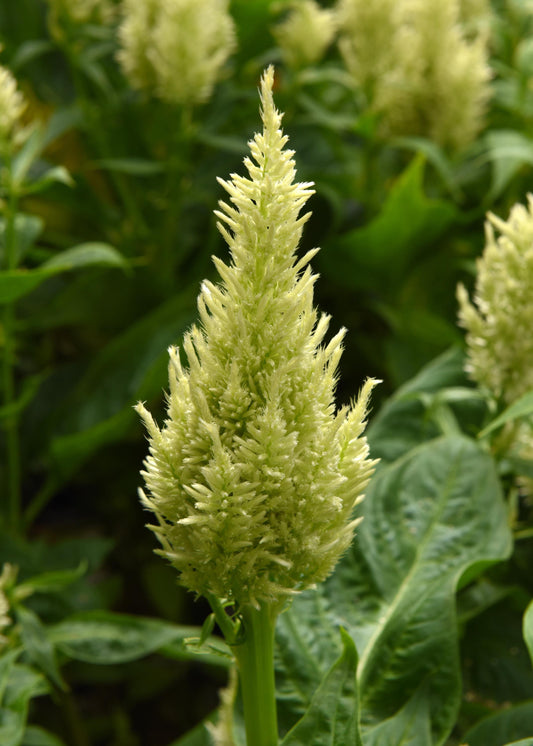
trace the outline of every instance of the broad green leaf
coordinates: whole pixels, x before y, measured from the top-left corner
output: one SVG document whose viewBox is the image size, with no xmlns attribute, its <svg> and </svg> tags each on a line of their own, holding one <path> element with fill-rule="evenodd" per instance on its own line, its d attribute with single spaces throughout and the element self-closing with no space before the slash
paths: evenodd
<svg viewBox="0 0 533 746">
<path fill-rule="evenodd" d="M 392 717 L 385 719 L 372 728 L 371 735 L 371 742 L 381 746 L 429 746 L 433 743 L 431 736 L 431 722 L 429 702 L 426 685 L 422 683 L 420 687 L 404 706 Z"/>
<path fill-rule="evenodd" d="M 30 662 L 41 671 L 59 688 L 65 690 L 67 687 L 59 671 L 53 646 L 47 636 L 45 627 L 34 612 L 22 606 L 17 606 L 15 612 L 20 628 L 21 639 L 27 656 Z"/>
<path fill-rule="evenodd" d="M 533 415 L 533 391 L 529 391 L 522 396 L 508 407 L 486 427 L 479 433 L 479 437 L 483 437 L 508 422 L 521 418 Z"/>
<path fill-rule="evenodd" d="M 533 664 L 533 602 L 531 602 L 528 607 L 524 616 L 523 625 L 523 631 L 524 639 L 526 643 L 532 662 Z"/>
<path fill-rule="evenodd" d="M 310 614 L 309 597 L 302 593 L 279 621 L 282 656 L 278 657 L 282 715 L 298 711 L 307 700 L 309 691 L 320 681 L 313 668 L 321 669 L 315 650 L 322 656 L 335 654 L 330 632 L 340 623 L 354 639 L 360 656 L 358 672 L 362 733 L 364 746 L 381 746 L 385 721 L 390 721 L 385 731 L 409 734 L 410 718 L 429 723 L 426 740 L 413 740 L 419 746 L 438 746 L 444 743 L 456 719 L 461 689 L 455 594 L 459 580 L 471 566 L 502 560 L 510 554 L 512 544 L 502 492 L 492 458 L 472 440 L 460 436 L 436 439 L 414 449 L 396 461 L 382 466 L 369 485 L 363 507 L 364 518 L 353 545 L 324 587 L 314 594 L 323 601 L 313 601 L 320 613 Z M 299 690 L 287 686 L 296 664 L 308 660 Z M 286 650 L 292 650 L 292 661 Z"/>
<path fill-rule="evenodd" d="M 418 254 L 421 248 L 430 246 L 452 225 L 458 221 L 460 215 L 453 203 L 442 200 L 428 198 L 424 193 L 423 178 L 425 163 L 423 157 L 416 157 L 394 184 L 380 213 L 367 225 L 344 234 L 338 243 L 337 250 L 344 260 L 343 272 L 352 270 L 353 282 L 357 284 L 368 279 L 360 274 L 365 270 L 375 271 L 381 276 L 393 279 L 396 284 Z"/>
<path fill-rule="evenodd" d="M 357 653 L 353 642 L 349 635 L 341 628 L 341 635 L 344 648 L 342 655 L 323 678 L 305 714 L 283 739 L 280 746 L 345 746 L 349 744 L 356 746 L 362 746 L 358 724 L 359 718 L 356 679 Z"/>
<path fill-rule="evenodd" d="M 93 242 L 91 243 L 84 243 L 61 252 L 46 261 L 42 266 L 43 269 L 53 269 L 57 271 L 66 271 L 92 265 L 112 266 L 126 268 L 128 267 L 128 263 L 124 258 L 116 249 L 109 245 L 104 243 Z"/>
<path fill-rule="evenodd" d="M 65 746 L 64 742 L 55 735 L 37 726 L 28 726 L 25 730 L 21 746 Z"/>
<path fill-rule="evenodd" d="M 506 708 L 497 713 L 486 718 L 470 730 L 464 735 L 463 740 L 471 746 L 500 746 L 509 742 L 514 742 L 520 739 L 529 738 L 529 734 L 533 733 L 533 700 L 511 707 Z"/>
<path fill-rule="evenodd" d="M 182 659 L 197 657 L 195 651 L 186 647 L 186 639 L 193 637 L 199 637 L 200 628 L 179 626 L 152 619 L 103 611 L 91 611 L 77 614 L 48 629 L 48 638 L 61 652 L 71 658 L 100 665 L 122 663 L 138 659 L 168 646 L 171 656 L 176 658 L 178 650 Z"/>
<path fill-rule="evenodd" d="M 515 741 L 512 743 L 505 745 L 508 746 L 533 746 L 533 737 L 529 738 L 523 739 L 519 741 Z"/>
</svg>

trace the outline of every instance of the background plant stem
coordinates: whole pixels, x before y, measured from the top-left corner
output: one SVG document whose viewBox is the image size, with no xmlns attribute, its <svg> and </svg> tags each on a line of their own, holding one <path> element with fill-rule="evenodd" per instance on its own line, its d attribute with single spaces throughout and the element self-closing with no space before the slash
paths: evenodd
<svg viewBox="0 0 533 746">
<path fill-rule="evenodd" d="M 243 607 L 241 612 L 244 628 L 244 641 L 233 648 L 237 660 L 244 711 L 247 742 L 248 746 L 278 746 L 278 734 L 275 691 L 274 662 L 273 656 L 274 634 L 277 611 L 270 605 L 264 604 L 258 609 L 251 606 Z"/>
<path fill-rule="evenodd" d="M 6 437 L 8 497 L 7 508 L 7 523 L 13 530 L 17 531 L 19 526 L 21 498 L 20 457 L 20 449 L 17 411 L 13 410 L 6 419 L 4 425 Z M 3 405 L 9 407 L 14 404 L 16 398 L 14 370 L 15 347 L 14 340 L 15 311 L 13 303 L 7 303 L 3 309 L 2 315 L 4 343 L 4 351 L 2 365 Z M 15 218 L 17 210 L 17 197 L 12 185 L 10 158 L 7 162 L 9 177 L 9 191 L 5 206 L 4 265 L 7 271 L 15 269 L 17 263 L 16 248 Z"/>
</svg>

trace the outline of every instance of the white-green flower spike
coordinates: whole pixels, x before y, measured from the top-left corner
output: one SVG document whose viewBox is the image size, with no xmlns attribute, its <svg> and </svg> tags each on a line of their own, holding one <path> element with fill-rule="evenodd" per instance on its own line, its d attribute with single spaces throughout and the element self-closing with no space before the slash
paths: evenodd
<svg viewBox="0 0 533 746">
<path fill-rule="evenodd" d="M 182 366 L 177 348 L 170 348 L 168 418 L 161 430 L 141 403 L 137 407 L 149 431 L 150 451 L 143 473 L 147 489 L 141 500 L 158 518 L 153 528 L 163 546 L 160 552 L 178 569 L 182 584 L 199 595 L 213 595 L 242 607 L 281 603 L 296 592 L 326 578 L 351 542 L 357 522 L 353 513 L 374 468 L 363 433 L 368 400 L 375 381 L 368 380 L 353 407 L 335 410 L 334 394 L 344 329 L 324 346 L 329 317 L 318 315 L 312 303 L 315 278 L 308 264 L 317 249 L 298 259 L 295 252 L 308 215 L 299 213 L 312 192 L 310 183 L 295 183 L 295 165 L 272 98 L 273 68 L 266 70 L 261 83 L 263 131 L 250 142 L 251 158 L 245 158 L 248 177 L 233 174 L 229 182 L 220 181 L 230 196 L 230 203 L 220 202 L 219 227 L 232 252 L 229 265 L 214 257 L 221 280 L 217 285 L 205 280 L 197 301 L 201 322 L 187 333 L 183 345 L 188 366 Z"/>
<path fill-rule="evenodd" d="M 467 370 L 473 378 L 506 404 L 511 403 L 533 388 L 533 195 L 528 195 L 528 206 L 517 204 L 512 208 L 509 219 L 505 221 L 489 213 L 486 225 L 486 246 L 477 266 L 478 272 L 473 305 L 470 301 L 466 290 L 461 284 L 458 288 L 459 312 L 459 323 L 468 331 L 466 336 L 468 355 Z M 502 234 L 496 239 L 494 229 Z"/>
</svg>

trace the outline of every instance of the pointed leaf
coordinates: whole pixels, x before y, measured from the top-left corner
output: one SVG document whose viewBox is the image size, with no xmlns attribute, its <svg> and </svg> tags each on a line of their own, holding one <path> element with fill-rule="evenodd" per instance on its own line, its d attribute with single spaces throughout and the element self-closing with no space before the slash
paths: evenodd
<svg viewBox="0 0 533 746">
<path fill-rule="evenodd" d="M 171 657 L 178 657 L 178 649 L 182 659 L 197 657 L 194 650 L 187 649 L 186 640 L 191 637 L 198 637 L 201 630 L 196 627 L 185 627 L 147 618 L 102 611 L 90 611 L 77 614 L 48 629 L 48 636 L 51 642 L 67 656 L 74 659 L 102 665 L 128 662 L 142 657 L 168 646 Z"/>
<path fill-rule="evenodd" d="M 533 415 L 533 390 L 527 392 L 508 407 L 486 427 L 478 434 L 480 438 L 485 436 L 508 422 L 521 418 Z"/>
<path fill-rule="evenodd" d="M 37 726 L 28 726 L 25 730 L 21 746 L 65 746 L 64 742 L 55 735 Z"/>
<path fill-rule="evenodd" d="M 104 243 L 93 242 L 91 243 L 85 243 L 66 250 L 55 255 L 42 264 L 43 269 L 53 269 L 57 271 L 65 271 L 93 265 L 100 265 L 127 268 L 128 264 L 124 258 L 116 249 L 109 245 Z"/>
<path fill-rule="evenodd" d="M 342 655 L 325 676 L 315 694 L 308 709 L 302 718 L 290 731 L 281 742 L 281 746 L 343 746 L 350 744 L 354 746 L 362 746 L 358 724 L 359 717 L 358 708 L 356 680 L 357 653 L 353 642 L 349 635 L 341 628 L 341 635 L 344 647 Z"/>
<path fill-rule="evenodd" d="M 432 246 L 433 242 L 447 230 L 459 217 L 458 212 L 452 202 L 428 198 L 424 193 L 423 180 L 425 162 L 423 157 L 416 157 L 394 184 L 381 211 L 374 220 L 364 227 L 353 230 L 344 235 L 337 246 L 345 261 L 344 272 L 351 266 L 353 275 L 357 269 L 373 270 L 392 278 L 398 283 L 398 276 L 407 269 L 422 247 Z M 356 275 L 353 282 L 359 282 Z"/>
<path fill-rule="evenodd" d="M 64 690 L 67 688 L 65 683 L 61 676 L 57 663 L 53 646 L 47 636 L 45 627 L 34 612 L 19 605 L 16 609 L 16 616 L 17 620 L 20 625 L 21 637 L 26 653 L 31 663 L 40 670 L 58 687 Z"/>
<path fill-rule="evenodd" d="M 484 719 L 465 734 L 464 741 L 471 746 L 496 746 L 528 737 L 533 731 L 533 700 L 503 710 Z"/>
</svg>

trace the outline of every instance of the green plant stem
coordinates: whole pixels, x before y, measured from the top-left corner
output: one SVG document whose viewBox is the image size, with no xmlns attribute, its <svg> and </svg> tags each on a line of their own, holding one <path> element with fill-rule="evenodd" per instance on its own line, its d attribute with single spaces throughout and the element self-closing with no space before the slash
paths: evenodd
<svg viewBox="0 0 533 746">
<path fill-rule="evenodd" d="M 244 637 L 242 642 L 233 647 L 238 666 L 244 711 L 247 746 L 277 746 L 278 740 L 273 649 L 274 651 L 274 633 L 277 611 L 270 605 L 264 604 L 258 609 L 251 606 L 241 608 L 241 615 L 244 627 Z"/>
<path fill-rule="evenodd" d="M 20 446 L 18 426 L 18 416 L 15 410 L 6 419 L 4 424 L 6 440 L 8 498 L 7 503 L 7 519 L 8 525 L 17 532 L 19 526 L 21 502 Z M 15 312 L 14 303 L 5 304 L 2 314 L 3 336 L 2 382 L 3 386 L 3 403 L 7 408 L 14 403 L 16 398 L 14 368 L 15 349 L 14 340 Z M 9 191 L 5 211 L 5 232 L 4 236 L 5 268 L 9 271 L 15 269 L 17 263 L 16 248 L 15 218 L 17 210 L 17 196 L 12 187 L 10 175 L 9 180 Z M 6 159 L 9 173 L 11 173 L 11 166 L 10 159 Z"/>
</svg>

